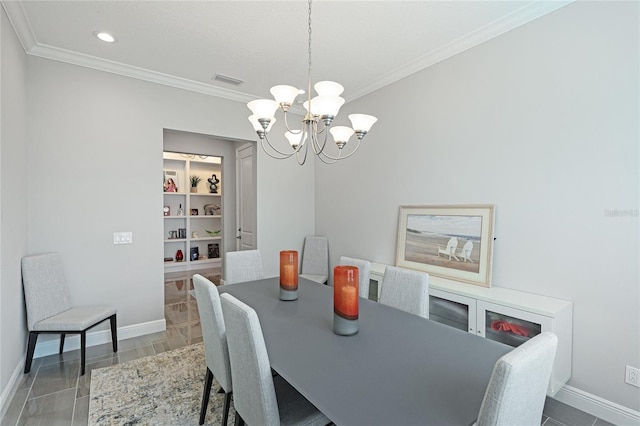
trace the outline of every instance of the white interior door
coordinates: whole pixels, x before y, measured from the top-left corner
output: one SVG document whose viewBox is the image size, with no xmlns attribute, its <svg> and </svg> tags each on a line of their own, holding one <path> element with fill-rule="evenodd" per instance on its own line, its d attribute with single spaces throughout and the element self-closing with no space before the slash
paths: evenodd
<svg viewBox="0 0 640 426">
<path fill-rule="evenodd" d="M 256 229 L 257 225 L 256 202 L 255 162 L 256 154 L 255 144 L 247 144 L 240 147 L 236 150 L 236 171 L 237 175 L 236 186 L 236 213 L 237 217 L 236 246 L 236 250 L 248 250 L 255 249 L 257 240 Z"/>
</svg>

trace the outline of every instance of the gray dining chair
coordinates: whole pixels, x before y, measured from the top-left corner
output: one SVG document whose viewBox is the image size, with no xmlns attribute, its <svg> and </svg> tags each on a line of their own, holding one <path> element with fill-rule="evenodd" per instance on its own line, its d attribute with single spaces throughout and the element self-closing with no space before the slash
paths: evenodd
<svg viewBox="0 0 640 426">
<path fill-rule="evenodd" d="M 353 258 L 342 256 L 339 262 L 340 265 L 347 265 L 354 266 L 358 267 L 359 283 L 359 296 L 367 299 L 369 298 L 370 276 L 371 264 L 369 261 Z"/>
<path fill-rule="evenodd" d="M 558 340 L 556 335 L 551 332 L 543 332 L 527 341 L 503 356 L 496 362 L 479 412 L 477 426 L 509 426 L 513 425 L 532 426 L 540 426 L 547 392 L 555 357 Z"/>
<path fill-rule="evenodd" d="M 198 274 L 194 274 L 193 279 L 204 344 L 206 370 L 204 387 L 199 422 L 200 426 L 204 423 L 214 375 L 225 395 L 222 417 L 222 426 L 226 426 L 230 407 L 232 391 L 232 380 L 226 334 L 225 322 L 223 316 L 219 293 L 215 285 L 209 280 Z"/>
<path fill-rule="evenodd" d="M 246 250 L 242 251 L 227 252 L 224 257 L 224 264 L 225 284 L 231 284 L 255 280 L 264 278 L 262 259 L 259 250 Z"/>
<path fill-rule="evenodd" d="M 310 280 L 324 284 L 328 282 L 329 271 L 328 239 L 326 237 L 314 236 L 307 236 L 304 240 L 301 269 L 300 276 Z"/>
<path fill-rule="evenodd" d="M 422 272 L 398 268 L 391 266 L 387 266 L 383 275 L 381 292 L 380 297 L 380 303 L 426 318 L 429 318 L 429 295 L 428 274 Z"/>
<path fill-rule="evenodd" d="M 59 354 L 63 353 L 66 334 L 80 334 L 81 358 L 81 375 L 85 375 L 86 332 L 90 329 L 106 320 L 110 321 L 113 352 L 117 352 L 117 311 L 115 307 L 102 305 L 94 306 L 72 306 L 70 293 L 65 277 L 60 256 L 54 252 L 23 257 L 21 261 L 22 277 L 27 314 L 27 325 L 29 332 L 28 345 L 24 371 L 25 375 L 30 371 L 36 344 L 39 334 L 60 334 Z"/>
<path fill-rule="evenodd" d="M 234 387 L 234 405 L 236 412 L 236 425 L 278 425 L 325 425 L 330 423 L 329 419 L 280 376 L 272 377 L 269 359 L 259 319 L 254 309 L 229 294 L 223 293 L 221 296 L 222 308 L 227 326 L 227 337 Z"/>
</svg>

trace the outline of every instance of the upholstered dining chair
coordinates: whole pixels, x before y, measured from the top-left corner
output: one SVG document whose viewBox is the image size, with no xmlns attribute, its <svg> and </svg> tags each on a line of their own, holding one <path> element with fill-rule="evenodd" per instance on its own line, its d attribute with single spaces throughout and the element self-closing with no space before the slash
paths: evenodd
<svg viewBox="0 0 640 426">
<path fill-rule="evenodd" d="M 381 292 L 380 297 L 380 303 L 426 318 L 429 318 L 429 295 L 428 274 L 422 272 L 398 268 L 391 266 L 387 266 L 383 275 Z"/>
<path fill-rule="evenodd" d="M 227 252 L 224 257 L 224 264 L 225 284 L 231 284 L 255 280 L 264 278 L 262 259 L 259 250 L 246 250 L 242 251 Z"/>
<path fill-rule="evenodd" d="M 117 352 L 117 309 L 113 306 L 84 306 L 72 307 L 70 294 L 64 274 L 60 256 L 56 253 L 47 253 L 23 257 L 21 261 L 22 277 L 27 314 L 27 323 L 29 334 L 27 352 L 24 373 L 28 373 L 31 367 L 36 344 L 39 334 L 60 334 L 59 354 L 63 353 L 66 334 L 80 334 L 81 350 L 81 375 L 85 375 L 86 332 L 93 327 L 106 320 L 110 321 L 113 352 Z"/>
<path fill-rule="evenodd" d="M 277 425 L 325 425 L 331 422 L 323 414 L 287 382 L 279 376 L 272 377 L 269 359 L 259 319 L 254 309 L 227 293 L 223 293 L 221 297 L 222 307 L 227 327 L 227 337 L 234 387 L 234 405 L 236 412 L 236 425 Z"/>
<path fill-rule="evenodd" d="M 546 395 L 556 354 L 558 340 L 556 335 L 551 332 L 542 332 L 503 356 L 496 362 L 479 412 L 476 426 L 509 426 L 513 425 L 532 426 L 540 426 L 542 418 Z"/>
<path fill-rule="evenodd" d="M 359 280 L 359 296 L 367 299 L 369 298 L 370 276 L 371 264 L 369 261 L 342 256 L 339 263 L 341 265 L 346 265 L 355 266 L 358 268 Z"/>
<path fill-rule="evenodd" d="M 219 293 L 215 285 L 201 275 L 195 274 L 193 279 L 201 325 L 205 352 L 206 375 L 199 421 L 200 426 L 204 423 L 214 375 L 225 395 L 222 417 L 222 426 L 226 426 L 230 407 L 232 391 L 232 380 L 226 334 L 225 322 L 223 316 Z"/>
<path fill-rule="evenodd" d="M 307 236 L 304 240 L 300 276 L 316 282 L 324 284 L 328 282 L 329 267 L 328 240 L 326 237 L 314 236 Z"/>
</svg>

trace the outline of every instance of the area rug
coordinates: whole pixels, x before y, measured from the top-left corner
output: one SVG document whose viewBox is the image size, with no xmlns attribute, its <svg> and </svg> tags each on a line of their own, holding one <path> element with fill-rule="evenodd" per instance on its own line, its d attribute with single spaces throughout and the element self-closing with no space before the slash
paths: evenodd
<svg viewBox="0 0 640 426">
<path fill-rule="evenodd" d="M 198 425 L 205 373 L 204 349 L 201 343 L 105 368 L 92 370 L 91 377 L 88 425 L 167 425 L 175 426 Z M 205 424 L 220 425 L 224 395 L 216 393 L 220 386 L 214 379 Z M 232 425 L 235 414 L 232 406 L 229 415 L 228 425 Z"/>
</svg>

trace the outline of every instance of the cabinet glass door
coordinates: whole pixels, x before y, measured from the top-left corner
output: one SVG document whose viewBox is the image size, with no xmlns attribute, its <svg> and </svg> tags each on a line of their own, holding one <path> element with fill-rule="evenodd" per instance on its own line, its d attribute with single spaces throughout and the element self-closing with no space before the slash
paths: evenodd
<svg viewBox="0 0 640 426">
<path fill-rule="evenodd" d="M 506 307 L 483 302 L 478 302 L 479 317 L 478 332 L 486 338 L 516 347 L 550 327 L 550 319 L 539 315 L 519 311 Z"/>
<path fill-rule="evenodd" d="M 434 289 L 430 289 L 429 304 L 429 319 L 461 330 L 474 333 L 474 327 L 476 314 L 475 307 L 476 303 L 474 299 L 469 298 L 455 294 L 441 291 Z"/>
</svg>

